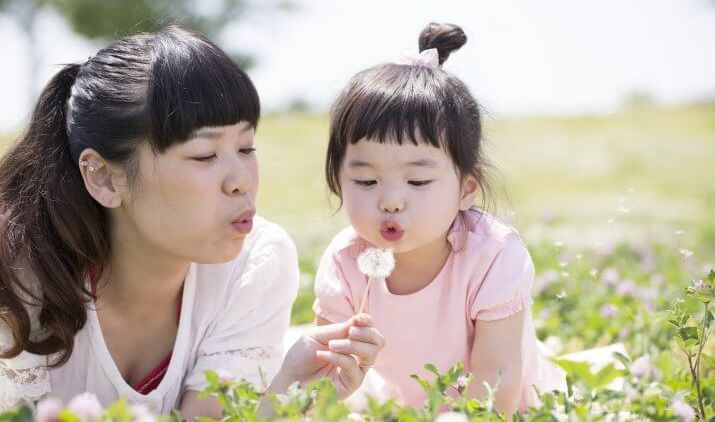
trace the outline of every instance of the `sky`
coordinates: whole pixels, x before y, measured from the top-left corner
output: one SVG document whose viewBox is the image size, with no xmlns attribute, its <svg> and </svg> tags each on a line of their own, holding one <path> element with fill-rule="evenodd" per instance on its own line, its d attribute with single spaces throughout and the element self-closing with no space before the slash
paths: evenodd
<svg viewBox="0 0 715 422">
<path fill-rule="evenodd" d="M 545 114 L 570 115 L 613 112 L 633 93 L 646 93 L 665 106 L 715 98 L 715 2 L 711 0 L 602 0 L 598 1 L 564 0 L 519 1 L 515 0 L 363 1 L 293 0 L 295 7 L 289 11 L 277 11 L 261 3 L 225 30 L 218 42 L 224 48 L 252 55 L 258 64 L 249 70 L 266 111 L 282 111 L 299 100 L 317 111 L 325 111 L 347 80 L 358 71 L 379 63 L 399 61 L 404 51 L 416 51 L 418 34 L 429 21 L 460 24 L 469 38 L 466 46 L 451 55 L 444 68 L 464 80 L 476 98 L 494 116 Z M 0 132 L 16 131 L 24 125 L 35 100 L 28 77 L 30 53 L 35 51 L 40 62 L 40 74 L 35 84 L 37 92 L 65 62 L 83 62 L 103 45 L 75 36 L 64 22 L 52 12 L 41 13 L 35 50 L 31 49 L 15 21 L 7 15 L 0 15 L 0 46 L 4 63 L 0 68 L 0 91 L 5 99 L 0 104 Z"/>
</svg>

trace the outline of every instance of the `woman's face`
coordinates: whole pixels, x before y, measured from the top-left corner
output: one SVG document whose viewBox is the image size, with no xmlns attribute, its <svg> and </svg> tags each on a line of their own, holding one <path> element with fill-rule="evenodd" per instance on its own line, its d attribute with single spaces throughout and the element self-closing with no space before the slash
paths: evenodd
<svg viewBox="0 0 715 422">
<path fill-rule="evenodd" d="M 252 228 L 258 184 L 258 169 L 254 146 L 254 127 L 246 121 L 234 125 L 217 127 L 204 127 L 196 130 L 188 141 L 171 147 L 163 153 L 154 154 L 145 142 L 138 152 L 139 162 L 138 177 L 136 189 L 127 190 L 126 199 L 118 209 L 114 209 L 112 218 L 133 226 L 129 231 L 151 245 L 176 258 L 201 263 L 215 263 L 229 261 L 239 253 L 245 238 Z"/>
</svg>

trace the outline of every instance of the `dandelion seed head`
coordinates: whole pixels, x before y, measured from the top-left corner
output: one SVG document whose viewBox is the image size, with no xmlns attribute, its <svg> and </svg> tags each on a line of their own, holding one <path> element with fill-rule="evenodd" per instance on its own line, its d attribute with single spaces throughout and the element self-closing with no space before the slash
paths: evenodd
<svg viewBox="0 0 715 422">
<path fill-rule="evenodd" d="M 394 254 L 391 249 L 375 248 L 368 248 L 360 254 L 357 260 L 358 268 L 360 272 L 371 278 L 388 278 L 395 266 Z"/>
</svg>

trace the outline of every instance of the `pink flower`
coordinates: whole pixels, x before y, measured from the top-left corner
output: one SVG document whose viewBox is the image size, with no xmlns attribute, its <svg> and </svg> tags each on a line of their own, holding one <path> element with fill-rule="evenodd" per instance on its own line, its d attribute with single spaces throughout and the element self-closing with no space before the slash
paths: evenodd
<svg viewBox="0 0 715 422">
<path fill-rule="evenodd" d="M 602 306 L 600 310 L 601 317 L 608 318 L 618 314 L 618 308 L 615 306 L 611 304 L 607 304 L 603 306 Z"/>
<path fill-rule="evenodd" d="M 59 412 L 63 409 L 62 403 L 59 399 L 50 397 L 42 400 L 38 403 L 35 413 L 35 420 L 38 422 L 59 422 Z"/>
<path fill-rule="evenodd" d="M 537 293 L 543 292 L 546 288 L 559 279 L 558 273 L 552 269 L 548 269 L 550 270 L 545 271 L 542 275 L 536 278 L 534 282 L 534 291 Z"/>
<path fill-rule="evenodd" d="M 692 422 L 695 418 L 695 413 L 692 407 L 680 400 L 671 403 L 670 409 L 673 415 L 679 417 L 680 422 Z"/>
<path fill-rule="evenodd" d="M 103 412 L 102 407 L 97 398 L 93 393 L 85 392 L 74 397 L 68 404 L 68 409 L 85 421 L 91 422 L 99 420 Z"/>
<path fill-rule="evenodd" d="M 608 268 L 603 271 L 602 276 L 602 278 L 601 276 L 602 281 L 611 286 L 615 285 L 619 282 L 620 278 L 619 274 L 617 270 L 612 268 Z"/>
<path fill-rule="evenodd" d="M 621 296 L 634 296 L 636 290 L 636 286 L 634 282 L 629 279 L 624 280 L 617 286 L 616 291 L 617 295 Z"/>
<path fill-rule="evenodd" d="M 631 373 L 636 377 L 640 379 L 647 378 L 652 379 L 656 379 L 660 377 L 660 371 L 652 365 L 649 355 L 643 355 L 636 360 L 631 367 Z"/>
</svg>

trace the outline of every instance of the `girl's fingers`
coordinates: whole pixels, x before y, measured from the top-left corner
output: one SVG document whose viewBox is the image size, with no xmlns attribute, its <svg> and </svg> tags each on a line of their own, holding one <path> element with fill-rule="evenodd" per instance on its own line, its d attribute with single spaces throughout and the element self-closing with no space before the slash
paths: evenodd
<svg viewBox="0 0 715 422">
<path fill-rule="evenodd" d="M 311 327 L 307 334 L 319 342 L 325 344 L 330 340 L 334 339 L 345 338 L 347 335 L 348 329 L 350 326 L 347 322 L 335 323 L 326 325 Z"/>
<path fill-rule="evenodd" d="M 381 333 L 377 329 L 373 327 L 363 327 L 351 326 L 348 331 L 348 338 L 354 340 L 363 342 L 370 343 L 377 345 L 379 349 L 384 348 L 385 344 L 385 340 Z"/>
<path fill-rule="evenodd" d="M 348 339 L 340 339 L 338 340 L 330 340 L 328 344 L 330 350 L 338 353 L 355 355 L 363 366 L 372 366 L 380 350 L 377 345 Z"/>
<path fill-rule="evenodd" d="M 328 351 L 317 351 L 316 356 L 321 360 L 339 367 L 342 371 L 342 375 L 354 385 L 358 387 L 361 383 L 364 376 L 364 373 L 358 364 L 357 360 L 353 356 L 345 354 Z"/>
<path fill-rule="evenodd" d="M 374 323 L 372 317 L 368 314 L 364 313 L 360 313 L 355 315 L 348 320 L 349 325 L 359 326 L 364 327 L 373 327 Z"/>
</svg>

